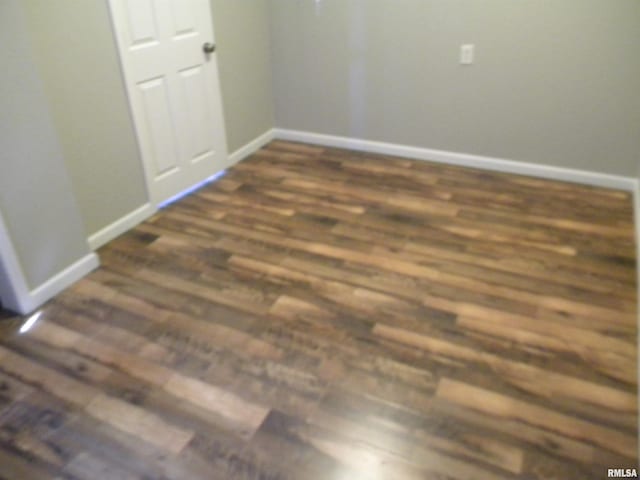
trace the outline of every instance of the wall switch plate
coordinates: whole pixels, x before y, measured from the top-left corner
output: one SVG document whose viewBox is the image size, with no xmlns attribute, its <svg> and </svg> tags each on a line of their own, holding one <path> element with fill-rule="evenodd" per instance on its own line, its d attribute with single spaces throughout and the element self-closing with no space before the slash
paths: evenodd
<svg viewBox="0 0 640 480">
<path fill-rule="evenodd" d="M 463 44 L 460 48 L 460 64 L 465 65 L 470 65 L 474 63 L 474 53 L 475 48 L 474 44 Z"/>
</svg>

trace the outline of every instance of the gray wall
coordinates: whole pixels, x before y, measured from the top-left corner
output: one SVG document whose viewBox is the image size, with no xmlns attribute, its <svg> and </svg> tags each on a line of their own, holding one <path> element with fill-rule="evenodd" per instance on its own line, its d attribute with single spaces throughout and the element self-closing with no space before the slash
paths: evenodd
<svg viewBox="0 0 640 480">
<path fill-rule="evenodd" d="M 55 125 L 88 235 L 96 232 L 147 202 L 146 186 L 121 73 L 106 0 L 23 0 L 40 71 L 51 108 Z"/>
<path fill-rule="evenodd" d="M 79 211 L 74 198 L 64 164 L 60 147 L 56 138 L 42 85 L 37 72 L 20 0 L 2 0 L 0 6 L 0 60 L 3 70 L 0 80 L 0 212 L 4 219 L 29 287 L 36 287 L 89 253 Z"/>
<path fill-rule="evenodd" d="M 640 54 L 640 0 L 360 0 L 270 0 L 276 126 L 281 127 L 531 162 L 635 177 L 640 141 Z M 476 65 L 466 67 L 458 65 L 458 50 L 461 43 L 476 43 Z"/>
<path fill-rule="evenodd" d="M 228 147 L 230 154 L 274 126 L 268 11 L 268 0 L 211 0 L 218 55 L 220 79 L 223 96 Z"/>
<path fill-rule="evenodd" d="M 640 39 L 640 3 L 636 0 L 484 0 L 242 0 L 211 0 L 230 153 L 274 126 L 521 160 L 633 176 L 640 142 L 640 96 L 635 93 L 640 80 L 640 55 L 635 55 Z M 120 71 L 106 0 L 24 0 L 30 39 L 34 45 L 35 62 L 39 71 L 87 233 L 91 235 L 147 201 L 146 189 Z M 458 46 L 465 41 L 477 43 L 477 63 L 470 68 L 457 64 Z"/>
<path fill-rule="evenodd" d="M 41 74 L 66 162 L 88 235 L 95 233 L 145 203 L 148 197 L 121 73 L 116 44 L 113 36 L 107 0 L 24 0 L 30 33 L 34 43 L 38 68 Z M 228 145 L 230 153 L 273 127 L 272 86 L 271 81 L 268 12 L 266 0 L 245 1 L 229 0 L 211 0 L 217 41 Z"/>
</svg>

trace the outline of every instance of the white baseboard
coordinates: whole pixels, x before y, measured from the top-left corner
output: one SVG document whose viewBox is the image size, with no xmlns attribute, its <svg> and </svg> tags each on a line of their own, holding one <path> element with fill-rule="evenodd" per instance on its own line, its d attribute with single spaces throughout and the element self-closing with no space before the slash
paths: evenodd
<svg viewBox="0 0 640 480">
<path fill-rule="evenodd" d="M 99 266 L 99 257 L 94 253 L 89 253 L 42 284 L 34 289 L 28 290 L 21 271 L 12 280 L 17 288 L 13 290 L 14 295 L 5 302 L 3 306 L 18 313 L 25 315 L 30 313 L 55 296 L 79 280 Z"/>
<path fill-rule="evenodd" d="M 44 303 L 76 282 L 95 269 L 99 267 L 100 264 L 98 256 L 94 253 L 89 253 L 61 272 L 57 274 L 38 287 L 30 291 L 27 298 L 22 301 L 25 308 L 20 313 L 26 314 L 34 310 Z"/>
<path fill-rule="evenodd" d="M 633 190 L 634 206 L 634 216 L 636 231 L 636 246 L 637 250 L 638 272 L 638 288 L 640 289 L 640 179 L 635 181 L 635 185 Z M 640 299 L 640 292 L 638 298 L 640 302 Z M 640 307 L 639 312 L 640 314 Z M 639 332 L 640 335 L 640 329 Z"/>
<path fill-rule="evenodd" d="M 476 155 L 408 146 L 402 145 L 300 131 L 275 128 L 275 138 L 279 139 L 382 154 L 448 164 L 550 179 L 630 191 L 634 191 L 637 182 L 634 178 L 580 170 L 517 161 Z"/>
<path fill-rule="evenodd" d="M 25 277 L 16 252 L 10 237 L 1 212 L 0 213 L 0 296 L 3 307 L 13 311 L 20 312 L 24 310 L 22 305 L 23 299 L 27 298 L 29 290 Z"/>
<path fill-rule="evenodd" d="M 99 266 L 99 259 L 97 255 L 90 252 L 34 289 L 30 289 L 26 281 L 24 273 L 1 215 L 0 216 L 0 271 L 3 275 L 0 281 L 0 292 L 2 296 L 3 307 L 21 314 L 28 314 L 72 284 Z"/>
<path fill-rule="evenodd" d="M 638 308 L 638 332 L 639 346 L 640 344 L 640 178 L 635 183 L 635 187 L 633 191 L 634 207 L 634 217 L 636 240 L 636 262 L 637 284 L 638 294 L 637 298 L 639 303 Z M 639 376 L 640 374 L 640 356 L 638 357 L 639 367 Z"/>
<path fill-rule="evenodd" d="M 154 214 L 157 210 L 151 203 L 147 203 L 93 234 L 88 238 L 88 242 L 91 249 L 95 250 L 133 228 Z M 230 166 L 238 162 L 247 157 L 274 139 L 274 130 L 270 129 L 229 155 L 226 163 Z"/>
<path fill-rule="evenodd" d="M 129 213 L 95 233 L 88 237 L 88 241 L 89 245 L 92 250 L 96 250 L 107 243 L 133 228 L 154 214 L 156 210 L 151 203 L 147 203 Z"/>
<path fill-rule="evenodd" d="M 233 165 L 244 159 L 258 150 L 270 142 L 275 138 L 275 129 L 270 129 L 238 149 L 229 155 L 229 166 Z"/>
<path fill-rule="evenodd" d="M 151 203 L 147 203 L 88 237 L 88 242 L 91 249 L 95 250 L 133 228 L 154 214 L 157 210 Z M 274 130 L 270 129 L 237 150 L 228 156 L 227 164 L 230 166 L 238 162 L 247 157 L 274 139 Z"/>
<path fill-rule="evenodd" d="M 634 215 L 636 239 L 636 267 L 637 281 L 636 285 L 637 289 L 637 299 L 638 303 L 637 308 L 637 315 L 638 319 L 637 328 L 637 341 L 636 345 L 640 345 L 640 178 L 635 182 L 634 195 Z M 640 383 L 640 356 L 639 354 L 637 361 L 638 379 Z M 640 411 L 640 396 L 638 399 L 638 408 Z M 638 426 L 640 429 L 640 418 L 639 420 Z M 638 449 L 640 455 L 640 446 L 639 444 Z"/>
</svg>

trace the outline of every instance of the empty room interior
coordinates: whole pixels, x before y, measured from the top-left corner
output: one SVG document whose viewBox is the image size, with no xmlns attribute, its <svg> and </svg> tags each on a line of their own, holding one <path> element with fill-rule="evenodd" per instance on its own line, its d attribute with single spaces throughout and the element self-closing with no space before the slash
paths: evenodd
<svg viewBox="0 0 640 480">
<path fill-rule="evenodd" d="M 640 4 L 638 0 L 4 0 L 0 2 L 0 343 L 0 480 L 57 479 L 385 480 L 398 479 L 512 480 L 636 478 L 638 469 L 638 218 L 640 200 Z"/>
</svg>

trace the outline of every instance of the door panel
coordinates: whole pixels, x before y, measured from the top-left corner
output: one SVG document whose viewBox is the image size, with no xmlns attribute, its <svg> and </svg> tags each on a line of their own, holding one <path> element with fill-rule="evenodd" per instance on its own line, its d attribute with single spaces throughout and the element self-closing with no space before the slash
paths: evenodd
<svg viewBox="0 0 640 480">
<path fill-rule="evenodd" d="M 210 125 L 211 121 L 206 105 L 202 98 L 207 98 L 206 84 L 206 80 L 203 69 L 199 66 L 181 72 L 182 87 L 185 97 L 185 105 L 188 129 L 189 127 L 188 137 L 190 141 L 188 153 L 188 157 L 192 162 L 206 154 L 214 151 L 212 140 L 208 134 L 208 130 L 207 125 Z"/>
<path fill-rule="evenodd" d="M 190 33 L 194 33 L 196 30 L 196 24 L 193 9 L 188 3 L 181 0 L 171 0 L 170 4 L 173 15 L 174 36 L 178 36 Z"/>
<path fill-rule="evenodd" d="M 140 126 L 145 138 L 145 144 L 151 149 L 147 152 L 153 159 L 153 177 L 157 178 L 171 169 L 175 169 L 179 167 L 174 131 L 169 104 L 168 94 L 164 78 L 159 78 L 140 83 L 139 88 L 142 105 L 141 109 L 144 113 L 144 124 Z"/>
<path fill-rule="evenodd" d="M 205 55 L 202 49 L 203 43 L 214 42 L 209 0 L 110 0 L 113 21 L 135 126 L 152 203 L 158 204 L 216 173 L 227 165 L 227 157 L 220 90 L 217 75 L 217 59 L 215 54 Z"/>
</svg>

